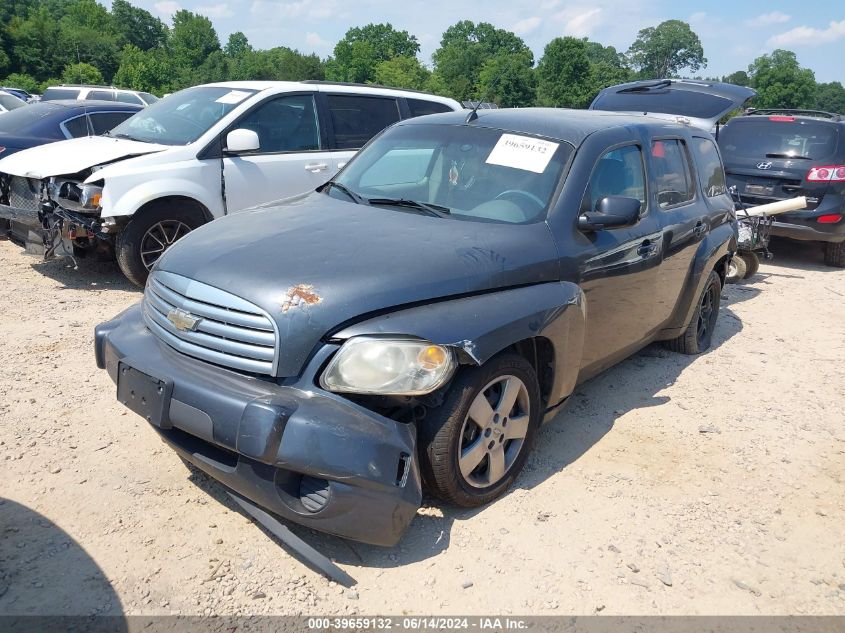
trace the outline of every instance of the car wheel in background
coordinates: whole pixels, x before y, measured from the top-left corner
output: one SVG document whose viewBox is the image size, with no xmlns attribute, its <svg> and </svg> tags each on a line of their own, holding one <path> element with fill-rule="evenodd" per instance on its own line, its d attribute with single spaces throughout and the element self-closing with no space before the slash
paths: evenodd
<svg viewBox="0 0 845 633">
<path fill-rule="evenodd" d="M 529 362 L 520 355 L 508 353 L 496 356 L 480 367 L 464 368 L 455 379 L 441 406 L 430 410 L 420 425 L 420 467 L 427 491 L 445 501 L 464 507 L 475 507 L 492 501 L 506 491 L 524 466 L 540 421 L 540 392 L 535 371 Z"/>
<path fill-rule="evenodd" d="M 755 275 L 759 271 L 760 261 L 758 255 L 753 252 L 748 252 L 746 253 L 742 253 L 740 257 L 744 263 L 746 269 L 744 275 L 744 279 L 749 279 Z"/>
<path fill-rule="evenodd" d="M 731 259 L 728 265 L 725 282 L 733 284 L 738 282 L 745 278 L 746 274 L 746 262 L 740 255 L 735 254 Z"/>
<path fill-rule="evenodd" d="M 202 214 L 191 208 L 180 208 L 173 203 L 152 204 L 140 210 L 135 214 L 117 238 L 115 247 L 118 264 L 126 277 L 135 285 L 143 286 L 151 269 L 165 251 L 179 239 L 203 223 Z"/>
<path fill-rule="evenodd" d="M 833 243 L 835 242 L 827 242 L 824 247 L 824 260 L 826 265 L 834 267 L 845 268 L 845 242 Z"/>
<path fill-rule="evenodd" d="M 712 342 L 712 337 L 717 320 L 720 304 L 722 287 L 720 278 L 716 271 L 711 271 L 703 290 L 697 302 L 696 307 L 689 325 L 684 333 L 675 339 L 670 340 L 665 343 L 671 350 L 681 353 L 691 355 L 698 354 L 708 349 Z"/>
</svg>

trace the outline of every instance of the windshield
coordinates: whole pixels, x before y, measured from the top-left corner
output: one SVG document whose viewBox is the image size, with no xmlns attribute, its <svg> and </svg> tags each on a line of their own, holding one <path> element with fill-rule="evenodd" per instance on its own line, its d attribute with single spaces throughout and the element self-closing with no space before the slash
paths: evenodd
<svg viewBox="0 0 845 633">
<path fill-rule="evenodd" d="M 674 89 L 652 89 L 641 92 L 627 92 L 609 93 L 599 96 L 591 106 L 591 109 L 611 111 L 650 113 L 662 113 L 696 118 L 709 119 L 719 117 L 725 112 L 732 108 L 733 102 L 729 99 L 705 93 Z"/>
<path fill-rule="evenodd" d="M 751 159 L 802 157 L 806 159 L 823 160 L 835 154 L 837 145 L 838 133 L 837 124 L 820 121 L 795 120 L 790 117 L 777 117 L 773 120 L 766 116 L 757 115 L 732 119 L 720 132 L 718 142 L 724 155 Z"/>
<path fill-rule="evenodd" d="M 467 126 L 423 124 L 393 126 L 367 146 L 334 180 L 342 186 L 327 188 L 328 195 L 349 201 L 353 197 L 350 193 L 363 197 L 363 201 L 390 207 L 390 200 L 401 202 L 393 206 L 398 210 L 415 211 L 407 203 L 411 201 L 447 212 L 454 219 L 518 223 L 536 222 L 544 218 L 564 167 L 574 149 L 570 144 L 492 129 Z"/>
<path fill-rule="evenodd" d="M 20 99 L 14 96 L 7 94 L 0 94 L 0 106 L 10 111 L 19 108 L 26 105 L 26 103 Z"/>
<path fill-rule="evenodd" d="M 112 130 L 109 134 L 111 136 L 167 145 L 185 145 L 197 139 L 233 109 L 257 91 L 251 90 L 235 89 L 220 87 L 194 87 L 179 92 L 158 101 L 140 111 Z"/>
</svg>

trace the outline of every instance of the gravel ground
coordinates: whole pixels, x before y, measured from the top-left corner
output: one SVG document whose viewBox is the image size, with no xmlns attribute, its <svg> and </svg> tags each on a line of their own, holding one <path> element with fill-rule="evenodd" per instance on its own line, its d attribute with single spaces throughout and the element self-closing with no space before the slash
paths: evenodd
<svg viewBox="0 0 845 633">
<path fill-rule="evenodd" d="M 221 487 L 184 465 L 139 418 L 116 405 L 114 384 L 93 365 L 93 327 L 141 298 L 112 265 L 85 263 L 75 271 L 65 261 L 39 262 L 8 242 L 0 242 L 0 327 L 6 334 L 0 357 L 0 614 L 375 614 L 845 614 L 845 494 L 845 380 L 845 271 L 824 268 L 816 249 L 795 249 L 764 265 L 752 282 L 726 288 L 714 349 L 700 357 L 683 357 L 654 345 L 578 389 L 567 409 L 541 431 L 537 446 L 515 489 L 495 504 L 473 511 L 424 506 L 398 547 L 390 550 L 348 542 L 295 527 L 295 531 L 335 560 L 359 582 L 353 589 L 342 588 L 303 567 L 228 501 Z"/>
</svg>

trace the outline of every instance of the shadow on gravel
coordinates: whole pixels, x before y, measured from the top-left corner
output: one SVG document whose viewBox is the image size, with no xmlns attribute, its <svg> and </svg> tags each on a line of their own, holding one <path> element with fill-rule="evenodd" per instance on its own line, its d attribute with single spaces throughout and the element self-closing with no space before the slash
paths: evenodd
<svg viewBox="0 0 845 633">
<path fill-rule="evenodd" d="M 772 260 L 767 260 L 766 264 L 784 269 L 791 269 L 796 271 L 831 272 L 841 271 L 843 269 L 828 266 L 824 263 L 823 244 L 814 242 L 800 242 L 773 237 L 770 242 L 769 249 L 773 256 Z M 780 277 L 780 273 L 759 273 L 764 277 L 768 275 Z M 801 278 L 800 274 L 794 276 Z"/>
<path fill-rule="evenodd" d="M 81 258 L 76 260 L 79 267 L 75 268 L 71 259 L 64 257 L 44 261 L 39 257 L 31 257 L 32 261 L 31 266 L 36 272 L 57 282 L 63 289 L 82 290 L 100 290 L 109 289 L 141 292 L 141 290 L 129 282 L 122 273 L 115 261 L 97 261 Z"/>
<path fill-rule="evenodd" d="M 118 596 L 103 572 L 79 543 L 48 519 L 21 504 L 5 499 L 0 499 L 0 631 L 20 632 L 57 630 L 64 626 L 87 624 L 92 616 L 121 616 L 123 612 Z M 123 617 L 109 617 L 109 631 L 119 632 L 129 630 Z"/>
<path fill-rule="evenodd" d="M 660 344 L 653 344 L 595 378 L 579 386 L 559 415 L 540 430 L 534 449 L 523 472 L 517 480 L 514 489 L 531 489 L 576 461 L 613 428 L 615 420 L 631 410 L 661 405 L 668 401 L 668 397 L 655 395 L 673 383 L 687 366 L 707 356 L 687 356 L 671 352 Z M 437 501 L 425 498 L 420 511 L 398 545 L 393 548 L 384 548 L 346 540 L 286 522 L 291 531 L 324 555 L 343 566 L 354 577 L 356 567 L 391 568 L 429 559 L 449 548 L 454 524 L 472 517 L 485 508 L 465 509 L 438 505 Z M 723 290 L 722 307 L 711 350 L 715 350 L 742 330 L 742 321 L 730 310 L 731 305 L 756 296 L 761 290 L 750 286 L 732 286 Z M 229 499 L 224 487 L 189 464 L 190 473 L 189 479 L 212 496 L 232 512 L 241 512 L 238 506 Z M 615 396 L 612 409 L 601 402 L 609 392 Z M 259 525 L 253 524 L 272 540 L 277 540 Z M 588 411 L 594 414 L 598 410 L 602 413 L 585 417 L 581 413 Z"/>
</svg>

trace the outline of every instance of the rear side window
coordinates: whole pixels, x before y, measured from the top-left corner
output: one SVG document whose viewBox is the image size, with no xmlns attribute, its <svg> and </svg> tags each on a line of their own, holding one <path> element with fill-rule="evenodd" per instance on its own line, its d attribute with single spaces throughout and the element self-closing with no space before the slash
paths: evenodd
<svg viewBox="0 0 845 633">
<path fill-rule="evenodd" d="M 334 130 L 335 144 L 336 149 L 357 149 L 361 147 L 379 132 L 400 119 L 399 109 L 396 99 L 391 98 L 336 95 L 327 95 L 327 101 Z"/>
<path fill-rule="evenodd" d="M 701 180 L 702 187 L 708 197 L 715 197 L 725 194 L 727 190 L 724 170 L 715 143 L 709 139 L 694 136 L 692 147 L 700 169 L 699 175 Z"/>
<path fill-rule="evenodd" d="M 768 158 L 788 158 L 793 157 L 814 160 L 824 160 L 835 155 L 838 139 L 838 124 L 820 121 L 796 120 L 789 117 L 774 117 L 776 121 L 761 115 L 755 115 L 733 119 L 721 129 L 719 136 L 719 145 L 727 161 L 731 157 L 759 159 Z"/>
<path fill-rule="evenodd" d="M 95 135 L 101 135 L 109 131 L 131 116 L 134 112 L 129 111 L 127 112 L 101 112 L 90 114 L 91 123 Z"/>
<path fill-rule="evenodd" d="M 613 196 L 621 196 L 635 198 L 641 202 L 641 213 L 645 212 L 647 205 L 646 201 L 644 168 L 641 148 L 636 145 L 629 145 L 608 151 L 600 158 L 593 170 L 587 190 L 581 206 L 581 212 L 594 211 L 598 202 L 604 197 Z"/>
<path fill-rule="evenodd" d="M 653 178 L 656 188 L 658 205 L 662 210 L 690 202 L 694 197 L 695 187 L 692 179 L 690 166 L 685 143 L 677 139 L 653 140 L 651 152 L 653 168 Z"/>
<path fill-rule="evenodd" d="M 62 100 L 68 99 L 73 100 L 77 99 L 79 93 L 79 89 L 53 88 L 47 88 L 41 96 L 41 101 Z"/>
<path fill-rule="evenodd" d="M 419 99 L 410 99 L 406 99 L 412 118 L 415 117 L 453 111 L 447 104 Z"/>
<path fill-rule="evenodd" d="M 87 136 L 92 133 L 88 124 L 87 117 L 83 115 L 65 121 L 63 125 L 73 138 L 77 138 Z"/>
<path fill-rule="evenodd" d="M 136 105 L 146 105 L 142 99 L 136 95 L 131 93 L 116 92 L 116 101 Z"/>
<path fill-rule="evenodd" d="M 88 93 L 86 98 L 93 100 L 99 100 L 114 101 L 115 97 L 113 91 L 107 90 L 93 90 Z"/>
</svg>

